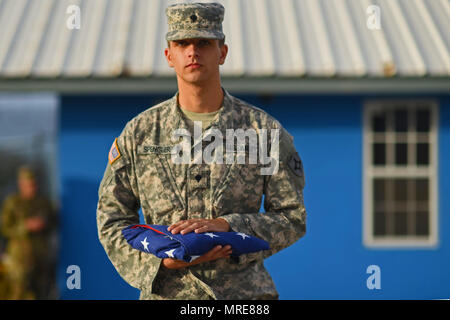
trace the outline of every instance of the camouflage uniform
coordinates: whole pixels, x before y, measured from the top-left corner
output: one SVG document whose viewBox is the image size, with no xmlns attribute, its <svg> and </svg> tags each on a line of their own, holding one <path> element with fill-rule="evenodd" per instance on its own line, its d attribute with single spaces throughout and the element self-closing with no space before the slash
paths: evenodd
<svg viewBox="0 0 450 320">
<path fill-rule="evenodd" d="M 22 198 L 17 194 L 9 196 L 5 201 L 1 213 L 1 229 L 2 233 L 8 240 L 6 251 L 7 260 L 5 263 L 5 273 L 7 277 L 10 288 L 10 294 L 9 298 L 16 299 L 47 299 L 52 282 L 51 252 L 49 252 L 49 237 L 50 231 L 56 226 L 56 217 L 51 205 L 44 197 L 38 196 L 32 199 L 27 200 Z M 43 219 L 46 224 L 45 228 L 39 232 L 33 232 L 28 231 L 25 224 L 27 219 L 33 217 L 38 217 Z"/>
<path fill-rule="evenodd" d="M 175 144 L 172 140 L 172 133 L 178 129 L 191 130 L 178 105 L 178 95 L 145 111 L 130 121 L 110 148 L 109 161 L 99 189 L 99 199 L 97 211 L 97 221 L 99 238 L 111 261 L 121 276 L 131 285 L 141 290 L 141 299 L 277 299 L 278 294 L 273 282 L 263 264 L 264 259 L 297 241 L 306 231 L 306 213 L 303 202 L 304 175 L 300 159 L 295 149 L 292 136 L 272 117 L 263 111 L 231 96 L 225 90 L 223 102 L 216 117 L 205 129 L 216 128 L 226 137 L 226 129 L 254 129 L 258 134 L 260 129 L 279 129 L 279 171 L 272 175 L 261 175 L 262 164 L 238 164 L 235 157 L 231 163 L 177 163 L 172 162 L 171 151 Z M 139 211 L 141 207 L 146 224 L 170 225 L 181 220 L 196 218 L 214 219 L 220 217 L 226 220 L 233 231 L 254 235 L 269 242 L 272 249 L 255 253 L 243 255 L 236 259 L 220 259 L 176 270 L 161 267 L 161 258 L 131 248 L 121 234 L 121 230 L 129 225 L 139 223 Z M 192 3 L 169 6 L 166 11 L 170 28 L 165 38 L 169 41 L 190 38 L 224 39 L 221 25 L 224 15 L 224 8 L 219 4 L 200 4 Z M 266 213 L 259 213 L 263 194 L 265 195 L 264 206 Z"/>
<path fill-rule="evenodd" d="M 304 208 L 302 190 L 304 186 L 303 171 L 290 164 L 299 160 L 291 135 L 270 115 L 224 92 L 223 104 L 217 117 L 210 125 L 221 131 L 224 137 L 227 128 L 258 129 L 280 129 L 280 160 L 278 173 L 271 175 L 260 175 L 261 164 L 225 164 L 176 164 L 172 163 L 170 151 L 174 144 L 171 139 L 173 130 L 180 128 L 189 129 L 177 105 L 177 96 L 145 111 L 129 122 L 114 143 L 110 153 L 112 164 L 108 164 L 99 191 L 97 218 L 99 237 L 110 259 L 122 277 L 133 286 L 141 290 L 141 299 L 258 299 L 279 297 L 273 282 L 263 265 L 263 259 L 294 243 L 305 234 L 306 213 Z M 221 259 L 173 271 L 160 266 L 161 259 L 128 246 L 120 231 L 127 226 L 139 223 L 138 207 L 141 207 L 146 223 L 168 225 L 183 219 L 221 217 L 228 221 L 232 230 L 260 237 L 270 243 L 271 250 L 239 256 L 237 260 Z M 265 213 L 259 213 L 263 193 Z"/>
</svg>

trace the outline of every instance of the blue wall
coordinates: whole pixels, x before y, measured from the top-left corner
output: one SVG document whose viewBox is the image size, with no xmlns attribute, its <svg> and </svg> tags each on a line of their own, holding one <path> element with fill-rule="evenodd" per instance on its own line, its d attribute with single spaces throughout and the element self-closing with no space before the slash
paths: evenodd
<svg viewBox="0 0 450 320">
<path fill-rule="evenodd" d="M 449 190 L 450 165 L 450 96 L 437 97 L 440 103 L 439 156 L 439 246 L 433 249 L 382 250 L 365 248 L 362 243 L 362 103 L 368 97 L 356 96 L 311 96 L 277 96 L 271 97 L 239 96 L 264 109 L 280 121 L 294 137 L 296 146 L 303 161 L 306 176 L 305 201 L 308 215 L 306 236 L 294 245 L 267 259 L 265 263 L 277 286 L 281 299 L 417 299 L 450 298 L 450 257 L 449 253 L 450 205 L 443 190 Z M 124 282 L 113 268 L 97 238 L 96 219 L 97 190 L 107 162 L 107 154 L 113 140 L 121 131 L 127 121 L 148 107 L 171 96 L 62 96 L 62 103 L 59 146 L 62 207 L 61 248 L 58 277 L 61 299 L 138 299 L 138 291 Z M 67 290 L 66 285 L 66 267 L 72 264 L 79 265 L 82 273 L 81 290 Z M 366 268 L 373 264 L 381 267 L 381 290 L 368 290 L 366 286 Z"/>
</svg>

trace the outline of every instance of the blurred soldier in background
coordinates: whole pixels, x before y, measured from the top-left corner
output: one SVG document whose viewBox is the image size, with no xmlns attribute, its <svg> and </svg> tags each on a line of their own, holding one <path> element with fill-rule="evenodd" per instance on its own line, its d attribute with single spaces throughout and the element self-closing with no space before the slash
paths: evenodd
<svg viewBox="0 0 450 320">
<path fill-rule="evenodd" d="M 6 252 L 3 260 L 4 285 L 3 296 L 8 299 L 47 299 L 53 284 L 54 268 L 53 253 L 51 252 L 50 239 L 51 232 L 56 226 L 56 215 L 50 202 L 44 197 L 38 194 L 38 187 L 34 171 L 27 167 L 21 167 L 18 172 L 18 193 L 10 195 L 5 200 L 1 212 L 1 231 L 7 240 Z"/>
</svg>

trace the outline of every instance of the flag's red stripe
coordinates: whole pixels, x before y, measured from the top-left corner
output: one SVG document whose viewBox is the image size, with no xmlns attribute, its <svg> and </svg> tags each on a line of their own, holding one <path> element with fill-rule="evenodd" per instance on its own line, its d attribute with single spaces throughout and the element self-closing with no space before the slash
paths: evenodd
<svg viewBox="0 0 450 320">
<path fill-rule="evenodd" d="M 158 230 L 147 225 L 136 225 L 132 227 L 132 229 L 140 227 L 142 227 L 150 229 L 156 232 L 161 234 L 166 235 L 165 233 Z"/>
</svg>

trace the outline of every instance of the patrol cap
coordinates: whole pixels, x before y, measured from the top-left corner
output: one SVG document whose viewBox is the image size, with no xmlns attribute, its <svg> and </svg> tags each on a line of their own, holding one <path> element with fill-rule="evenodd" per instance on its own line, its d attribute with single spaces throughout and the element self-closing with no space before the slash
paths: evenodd
<svg viewBox="0 0 450 320">
<path fill-rule="evenodd" d="M 172 5 L 166 8 L 166 12 L 168 24 L 168 31 L 166 35 L 166 40 L 171 41 L 184 39 L 197 38 L 216 39 L 223 40 L 225 37 L 222 30 L 222 24 L 224 17 L 224 7 L 218 3 L 182 3 Z"/>
<path fill-rule="evenodd" d="M 34 180 L 36 179 L 36 175 L 35 173 L 30 167 L 26 166 L 23 166 L 18 169 L 18 179 L 21 180 Z"/>
</svg>

